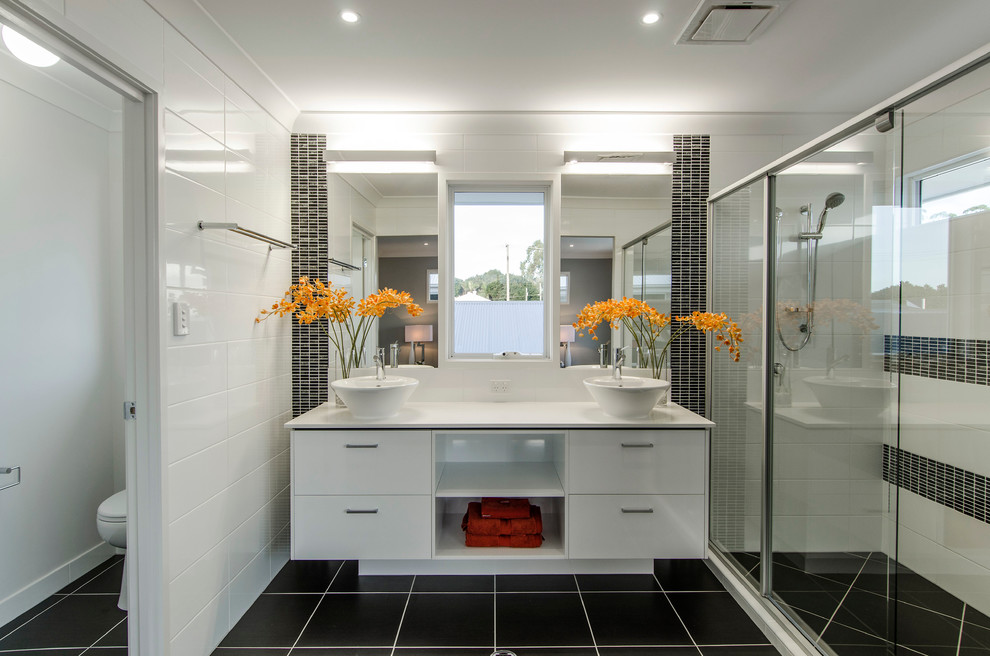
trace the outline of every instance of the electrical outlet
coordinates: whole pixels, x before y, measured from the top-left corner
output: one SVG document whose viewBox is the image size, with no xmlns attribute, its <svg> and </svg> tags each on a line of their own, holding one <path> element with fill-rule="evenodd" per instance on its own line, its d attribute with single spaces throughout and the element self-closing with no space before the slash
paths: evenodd
<svg viewBox="0 0 990 656">
<path fill-rule="evenodd" d="M 494 393 L 509 393 L 510 380 L 490 380 L 490 391 Z"/>
<path fill-rule="evenodd" d="M 188 335 L 190 330 L 190 311 L 188 303 L 176 302 L 173 305 L 173 335 L 178 336 Z"/>
</svg>

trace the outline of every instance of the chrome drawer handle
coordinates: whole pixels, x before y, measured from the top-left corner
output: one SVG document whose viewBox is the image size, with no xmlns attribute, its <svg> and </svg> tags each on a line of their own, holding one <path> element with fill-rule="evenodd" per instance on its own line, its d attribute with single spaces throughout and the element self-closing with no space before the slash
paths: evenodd
<svg viewBox="0 0 990 656">
<path fill-rule="evenodd" d="M 378 448 L 379 444 L 346 444 L 345 448 L 353 449 L 351 448 L 359 449 L 369 449 Z"/>
<path fill-rule="evenodd" d="M 380 511 L 378 508 L 372 509 L 351 509 L 349 508 L 345 510 L 345 514 L 376 514 Z"/>
<path fill-rule="evenodd" d="M 621 512 L 627 514 L 652 514 L 655 510 L 652 508 L 621 508 Z"/>
<path fill-rule="evenodd" d="M 653 448 L 655 444 L 651 443 L 621 443 L 621 447 L 626 448 Z"/>
</svg>

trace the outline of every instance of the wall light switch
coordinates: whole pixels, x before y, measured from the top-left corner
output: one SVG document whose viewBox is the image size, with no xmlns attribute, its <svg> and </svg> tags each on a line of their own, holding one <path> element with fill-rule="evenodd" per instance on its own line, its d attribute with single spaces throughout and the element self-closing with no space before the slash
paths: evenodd
<svg viewBox="0 0 990 656">
<path fill-rule="evenodd" d="M 190 312 L 188 303 L 176 302 L 173 305 L 173 335 L 178 336 L 188 335 L 190 331 L 190 320 L 189 318 Z"/>
</svg>

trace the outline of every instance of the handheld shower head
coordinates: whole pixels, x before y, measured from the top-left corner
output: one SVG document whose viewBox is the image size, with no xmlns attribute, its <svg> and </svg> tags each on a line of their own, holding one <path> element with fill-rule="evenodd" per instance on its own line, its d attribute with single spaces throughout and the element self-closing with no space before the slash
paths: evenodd
<svg viewBox="0 0 990 656">
<path fill-rule="evenodd" d="M 820 215 L 818 225 L 817 232 L 821 233 L 825 226 L 825 221 L 828 211 L 841 205 L 845 201 L 845 196 L 839 192 L 833 192 L 827 196 L 824 202 L 824 207 Z"/>
</svg>

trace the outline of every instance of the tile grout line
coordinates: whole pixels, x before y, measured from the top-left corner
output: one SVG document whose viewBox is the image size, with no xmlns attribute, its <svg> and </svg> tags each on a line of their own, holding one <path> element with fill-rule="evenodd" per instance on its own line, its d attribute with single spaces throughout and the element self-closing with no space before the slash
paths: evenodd
<svg viewBox="0 0 990 656">
<path fill-rule="evenodd" d="M 958 639 L 957 644 L 957 648 L 956 655 L 958 656 L 961 652 L 961 646 L 965 621 L 965 616 L 968 605 L 964 601 L 963 608 L 960 620 L 960 626 Z"/>
<path fill-rule="evenodd" d="M 116 623 L 108 630 L 102 635 L 95 640 L 91 645 L 80 652 L 80 656 L 89 652 L 95 647 L 97 643 L 108 635 L 119 625 L 127 620 L 127 616 Z M 109 646 L 115 646 L 114 644 Z"/>
<path fill-rule="evenodd" d="M 417 576 L 413 574 L 413 576 L 407 596 L 396 632 L 391 651 L 389 656 L 394 656 L 405 615 L 412 595 L 412 592 L 415 586 Z"/>
<path fill-rule="evenodd" d="M 47 607 L 18 626 L 5 635 L 0 636 L 0 641 L 5 640 L 19 630 L 28 624 L 73 595 L 75 591 L 80 589 L 100 576 L 116 565 L 117 561 L 114 556 L 114 563 L 99 572 L 76 588 L 71 592 L 60 595 L 57 593 L 51 595 L 47 598 L 60 597 L 56 602 Z"/>
<path fill-rule="evenodd" d="M 585 615 L 594 648 L 597 656 L 601 656 L 597 643 L 593 628 L 590 621 L 590 617 L 586 608 L 578 579 L 576 574 L 572 574 L 580 602 Z"/>
<path fill-rule="evenodd" d="M 839 610 L 853 588 L 856 582 L 869 561 L 865 559 L 856 575 L 850 583 L 843 596 L 832 613 L 819 635 L 816 644 L 821 643 L 824 635 L 834 619 Z"/>
<path fill-rule="evenodd" d="M 295 648 L 318 609 L 320 605 L 321 605 L 326 593 L 330 588 L 347 561 L 342 561 L 327 587 L 325 591 L 311 613 L 293 644 L 290 646 L 289 651 L 286 656 L 289 656 Z"/>
<path fill-rule="evenodd" d="M 666 591 L 656 575 L 655 569 L 652 576 L 653 577 L 665 599 L 668 603 L 678 619 L 698 653 L 702 654 L 701 650 L 693 636 L 681 617 L 679 613 L 671 600 L 669 595 Z"/>
</svg>

